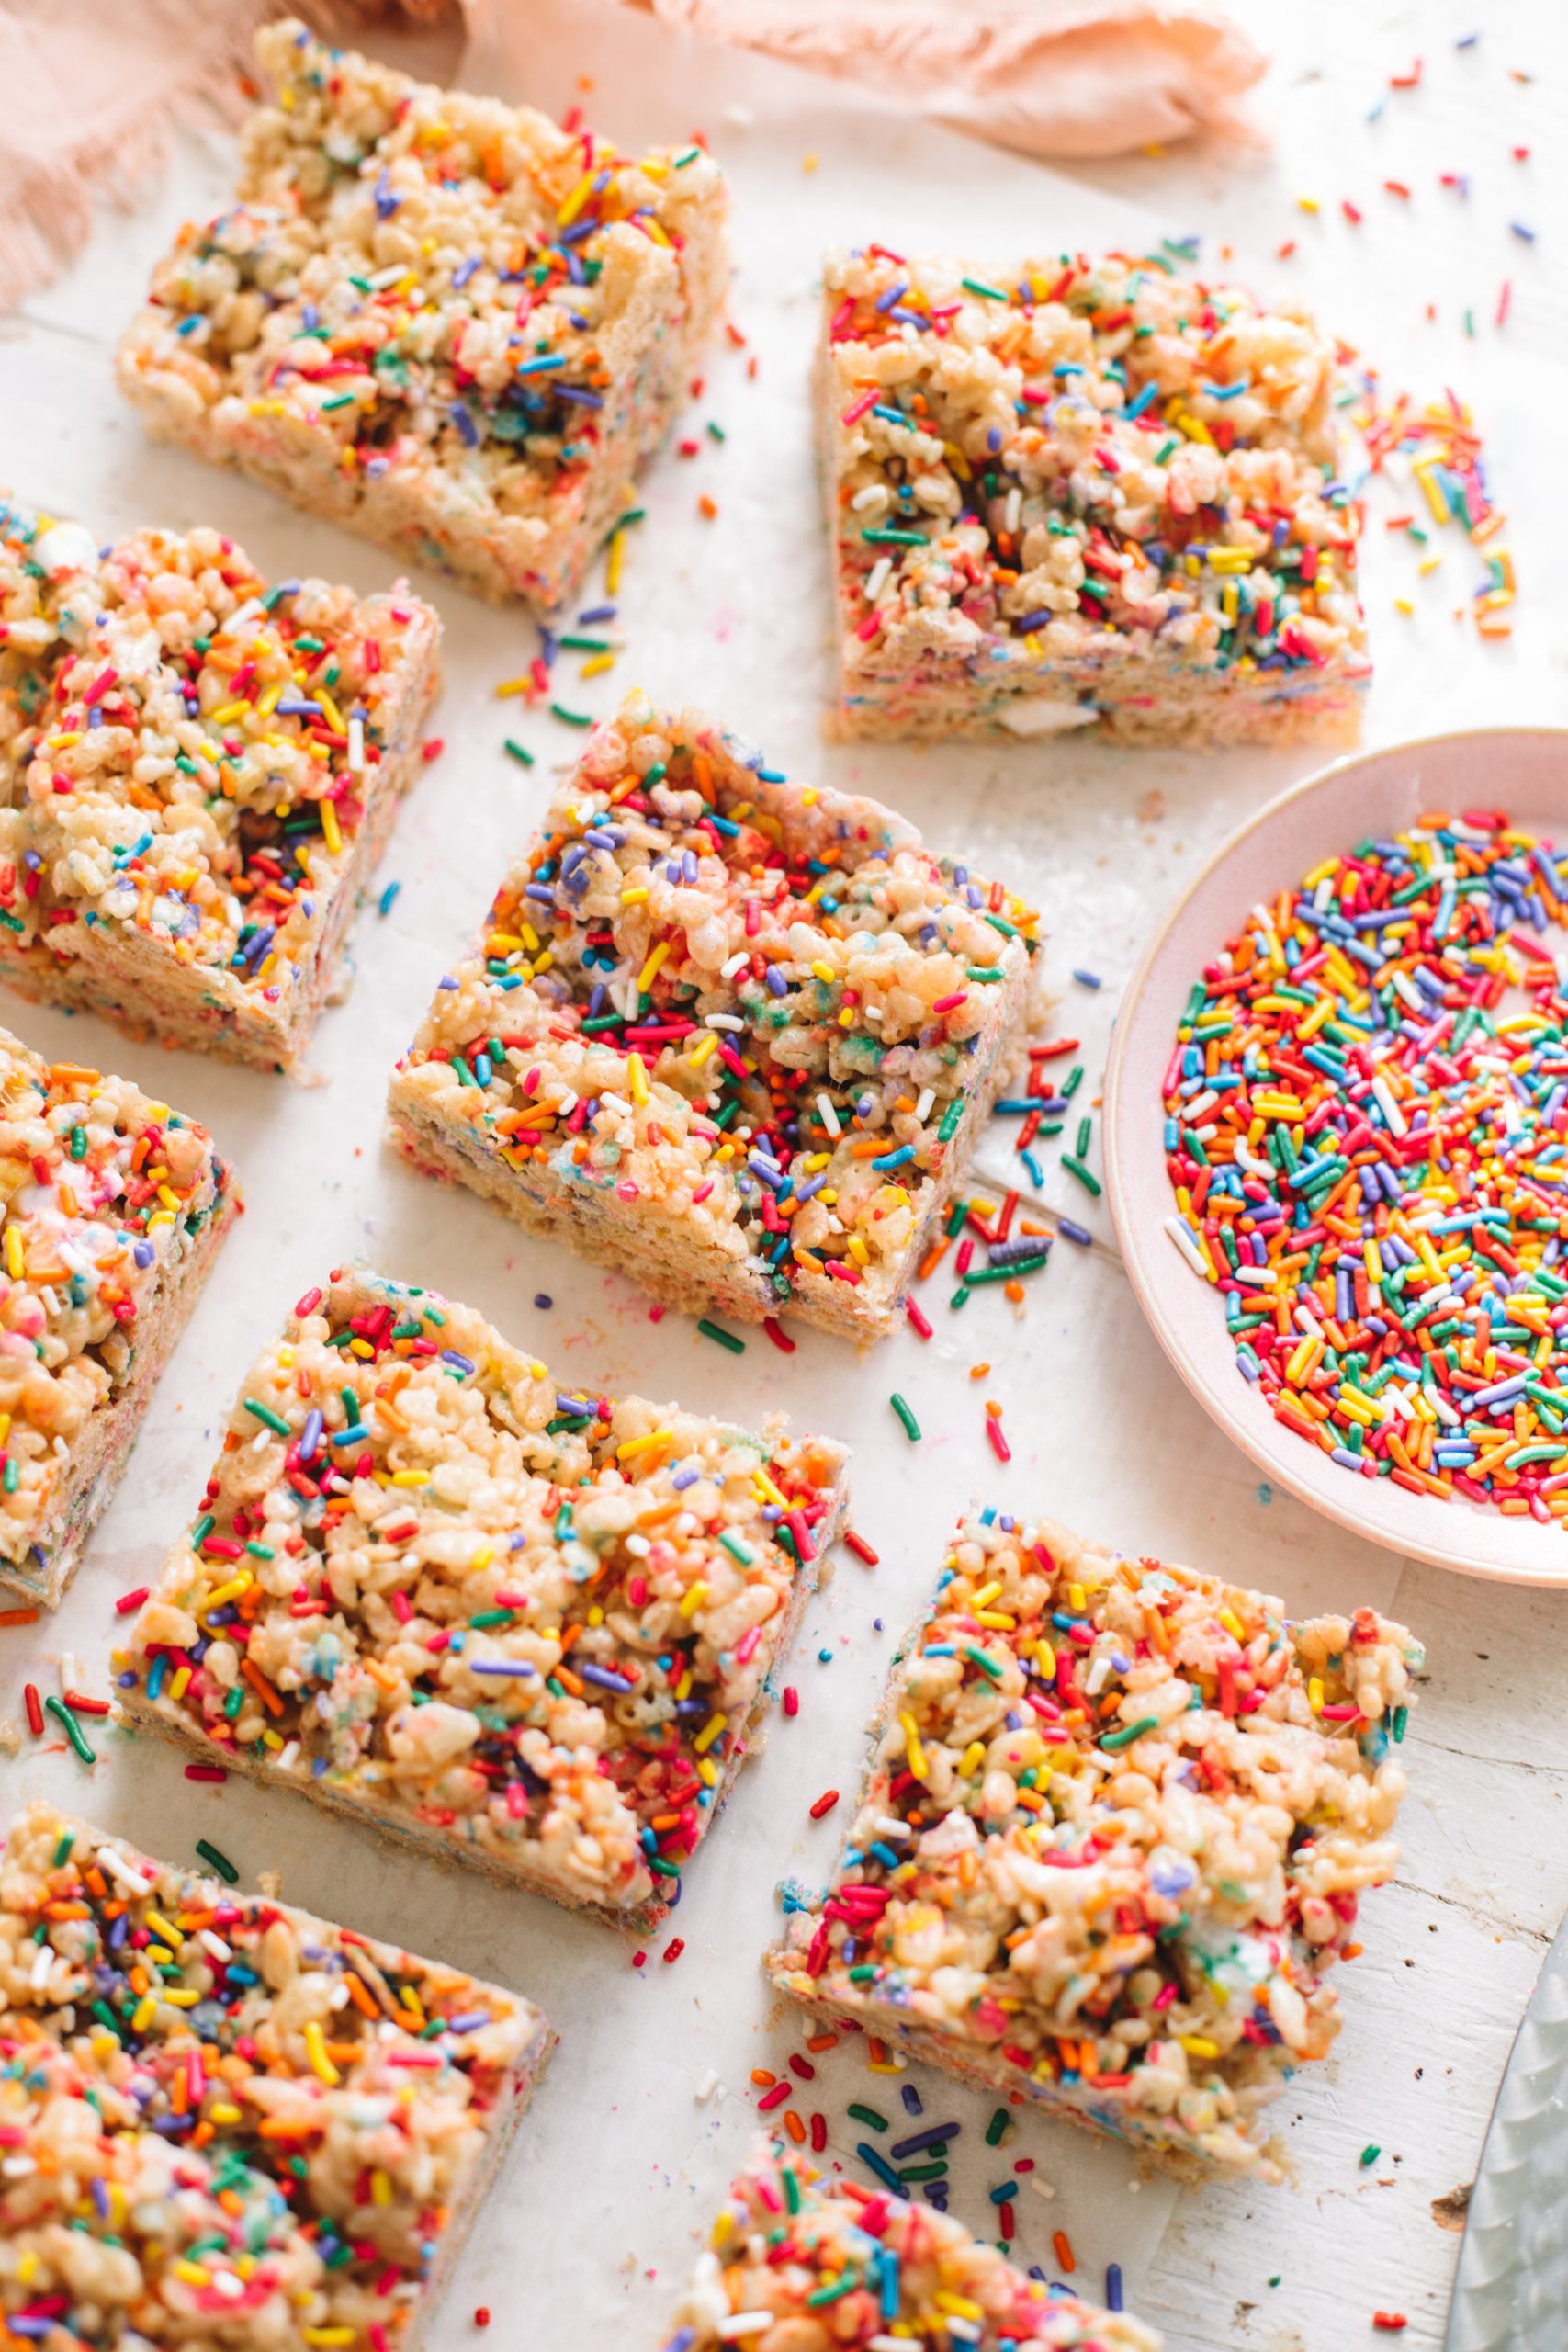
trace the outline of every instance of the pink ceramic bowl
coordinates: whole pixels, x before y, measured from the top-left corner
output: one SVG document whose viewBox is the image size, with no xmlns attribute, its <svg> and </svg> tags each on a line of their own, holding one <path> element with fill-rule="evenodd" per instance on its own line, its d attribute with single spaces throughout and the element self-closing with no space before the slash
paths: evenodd
<svg viewBox="0 0 1568 2352">
<path fill-rule="evenodd" d="M 1568 840 L 1568 729 L 1497 728 L 1441 736 L 1343 759 L 1280 796 L 1234 835 L 1197 876 L 1160 925 L 1130 983 L 1107 1072 L 1104 1129 L 1108 1195 L 1127 1272 L 1143 1309 L 1171 1362 L 1211 1417 L 1273 1481 L 1348 1530 L 1393 1550 L 1462 1571 L 1519 1583 L 1568 1584 L 1568 1530 L 1458 1499 L 1449 1502 L 1358 1476 L 1280 1424 L 1237 1369 L 1219 1296 L 1194 1274 L 1164 1228 L 1176 1207 L 1164 1164 L 1162 1084 L 1190 984 L 1257 902 L 1295 884 L 1319 862 L 1369 835 L 1401 831 L 1424 810 L 1500 806 L 1517 824 L 1551 838 L 1560 849 Z M 1562 964 L 1568 942 L 1547 936 Z"/>
</svg>

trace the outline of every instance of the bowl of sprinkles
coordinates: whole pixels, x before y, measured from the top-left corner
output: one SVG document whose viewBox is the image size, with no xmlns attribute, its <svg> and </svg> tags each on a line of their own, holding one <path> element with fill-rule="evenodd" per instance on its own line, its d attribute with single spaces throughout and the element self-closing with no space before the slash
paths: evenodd
<svg viewBox="0 0 1568 2352">
<path fill-rule="evenodd" d="M 1344 759 L 1282 795 L 1234 835 L 1192 882 L 1154 937 L 1130 986 L 1106 1080 L 1107 1192 L 1130 1279 L 1157 1339 L 1210 1417 L 1276 1482 L 1355 1533 L 1436 1564 L 1523 1583 L 1568 1583 L 1568 729 L 1515 728 L 1450 734 Z"/>
</svg>

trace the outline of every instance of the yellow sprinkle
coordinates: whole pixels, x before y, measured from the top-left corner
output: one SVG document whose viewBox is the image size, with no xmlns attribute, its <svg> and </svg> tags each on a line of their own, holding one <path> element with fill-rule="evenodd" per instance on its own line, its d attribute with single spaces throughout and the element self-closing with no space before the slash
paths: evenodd
<svg viewBox="0 0 1568 2352">
<path fill-rule="evenodd" d="M 637 987 L 639 993 L 646 992 L 670 954 L 671 943 L 668 939 L 659 942 L 650 951 L 638 975 Z"/>
<path fill-rule="evenodd" d="M 583 662 L 579 673 L 580 679 L 587 681 L 612 669 L 615 658 L 613 652 L 606 651 L 592 656 Z"/>
<path fill-rule="evenodd" d="M 837 977 L 833 967 L 821 959 L 813 960 L 809 967 L 815 977 L 826 984 L 832 984 Z"/>
<path fill-rule="evenodd" d="M 906 1735 L 908 1764 L 916 1780 L 924 1781 L 927 1770 L 927 1762 L 914 1717 L 908 1711 L 900 1713 L 899 1722 Z"/>
<path fill-rule="evenodd" d="M 637 886 L 623 888 L 620 894 L 620 901 L 624 906 L 645 901 L 649 896 L 649 888 L 645 886 Z"/>
<path fill-rule="evenodd" d="M 145 2031 L 156 2014 L 157 2004 L 155 1998 L 150 1994 L 143 1997 L 133 2013 L 130 2020 L 132 2031 L 140 2034 Z"/>
<path fill-rule="evenodd" d="M 716 1711 L 708 1719 L 694 1741 L 694 1750 L 699 1756 L 704 1755 L 724 1729 L 727 1720 L 725 1713 Z"/>
<path fill-rule="evenodd" d="M 627 1057 L 627 1077 L 633 1102 L 639 1106 L 646 1105 L 649 1099 L 645 1066 L 640 1054 L 633 1050 Z"/>
<path fill-rule="evenodd" d="M 971 2321 L 981 2321 L 985 2316 L 983 2306 L 947 2289 L 937 2289 L 931 2299 L 938 2308 L 951 2315 Z"/>
<path fill-rule="evenodd" d="M 161 1998 L 167 2004 L 183 2008 L 194 2007 L 205 1996 L 196 1988 L 166 1987 L 163 1988 Z"/>
<path fill-rule="evenodd" d="M 705 1581 L 699 1579 L 693 1584 L 684 1594 L 679 1605 L 679 1614 L 685 1618 L 693 1617 L 706 1597 L 708 1589 Z"/>
<path fill-rule="evenodd" d="M 705 1757 L 700 1757 L 697 1760 L 695 1768 L 699 1776 L 705 1785 L 711 1788 L 716 1785 L 719 1778 L 717 1769 L 711 1759 Z"/>
<path fill-rule="evenodd" d="M 494 690 L 498 698 L 511 697 L 528 692 L 535 682 L 529 674 L 502 682 Z"/>
<path fill-rule="evenodd" d="M 267 686 L 257 699 L 256 707 L 258 716 L 263 718 L 270 717 L 284 691 L 284 682 L 277 681 Z"/>
<path fill-rule="evenodd" d="M 323 799 L 321 804 L 323 838 L 330 852 L 334 855 L 341 853 L 344 844 L 335 806 L 330 799 Z"/>
<path fill-rule="evenodd" d="M 391 1474 L 391 1484 L 397 1487 L 419 1487 L 428 1483 L 430 1473 L 421 1470 L 400 1470 Z"/>
<path fill-rule="evenodd" d="M 616 1448 L 617 1459 L 624 1460 L 634 1458 L 671 1442 L 673 1433 L 671 1430 L 661 1430 L 634 1437 L 621 1442 Z"/>
<path fill-rule="evenodd" d="M 1309 214 L 1316 214 L 1320 209 L 1318 199 L 1305 196 L 1301 196 L 1297 198 L 1298 209 Z"/>
<path fill-rule="evenodd" d="M 626 532 L 618 530 L 611 537 L 608 548 L 606 560 L 605 583 L 608 594 L 613 597 L 618 589 L 624 560 Z"/>
<path fill-rule="evenodd" d="M 1314 1713 L 1321 1712 L 1325 1699 L 1325 1689 L 1321 1679 L 1315 1677 L 1309 1679 L 1308 1688 L 1309 1705 Z"/>
<path fill-rule="evenodd" d="M 958 1769 L 961 1777 L 966 1778 L 978 1770 L 986 1753 L 984 1743 L 976 1739 L 971 1742 L 961 1758 Z"/>
<path fill-rule="evenodd" d="M 686 1057 L 689 1068 L 695 1069 L 701 1068 L 716 1050 L 718 1041 L 716 1033 L 709 1031 L 699 1039 Z"/>
<path fill-rule="evenodd" d="M 371 2177 L 371 2199 L 374 2203 L 384 2206 L 392 2202 L 393 2188 L 390 2177 L 384 2168 L 377 2167 Z"/>
<path fill-rule="evenodd" d="M 6 1271 L 13 1280 L 20 1280 L 25 1271 L 25 1254 L 21 1228 L 15 1225 L 8 1225 L 5 1231 L 5 1250 Z"/>
<path fill-rule="evenodd" d="M 186 2259 L 176 2259 L 171 2266 L 175 2275 L 184 2282 L 197 2288 L 203 2288 L 210 2284 L 211 2273 L 204 2265 Z"/>
<path fill-rule="evenodd" d="M 789 1507 L 785 1498 L 773 1481 L 766 1469 L 759 1466 L 754 1473 L 754 1483 L 761 1499 L 777 1507 L 782 1510 L 786 1510 Z"/>
<path fill-rule="evenodd" d="M 592 191 L 593 176 L 592 173 L 585 173 L 560 207 L 558 215 L 558 227 L 566 228 L 577 218 Z"/>
<path fill-rule="evenodd" d="M 312 2070 L 321 2080 L 330 2087 L 340 2084 L 342 2077 L 327 2052 L 320 2022 L 311 2018 L 304 2027 L 304 2038 L 308 2055 Z"/>
<path fill-rule="evenodd" d="M 171 1682 L 168 1694 L 171 1703 L 176 1704 L 183 1697 L 191 1679 L 192 1668 L 183 1664 L 177 1670 Z"/>
<path fill-rule="evenodd" d="M 227 2101 L 214 2105 L 207 2110 L 209 2120 L 217 2124 L 226 2126 L 235 2124 L 241 2120 L 241 2110 Z"/>
</svg>

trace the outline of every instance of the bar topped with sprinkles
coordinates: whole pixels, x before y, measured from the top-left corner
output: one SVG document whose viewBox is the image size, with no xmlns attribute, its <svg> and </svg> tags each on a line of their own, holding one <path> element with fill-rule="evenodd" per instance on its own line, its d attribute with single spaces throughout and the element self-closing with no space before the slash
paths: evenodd
<svg viewBox="0 0 1568 2352">
<path fill-rule="evenodd" d="M 183 227 L 120 346 L 118 382 L 152 433 L 246 474 L 412 560 L 437 564 L 482 595 L 552 609 L 572 595 L 595 549 L 626 513 L 636 468 L 662 440 L 724 296 L 728 275 L 724 176 L 699 143 L 628 158 L 588 129 L 567 131 L 530 108 L 417 82 L 376 61 L 319 43 L 296 21 L 257 32 L 258 75 L 269 94 L 245 128 L 235 203 L 212 222 Z"/>
<path fill-rule="evenodd" d="M 1102 2311 L 1024 2272 L 944 2212 L 815 2171 L 806 2158 L 762 2143 L 735 2179 L 677 2309 L 676 2322 L 660 2352 L 711 2352 L 739 2343 L 763 2352 L 890 2352 L 908 2346 L 914 2352 L 1160 2352 L 1157 2335 L 1122 2312 Z"/>
<path fill-rule="evenodd" d="M 636 1399 L 569 1391 L 470 1309 L 368 1273 L 343 1272 L 306 1296 L 245 1381 L 196 1524 L 170 1558 L 117 1660 L 123 1716 L 421 1848 L 629 1928 L 655 1923 L 679 1894 L 682 1869 L 712 1826 L 768 1702 L 769 1674 L 790 1639 L 843 1507 L 844 1453 L 829 1441 L 750 1431 Z"/>
<path fill-rule="evenodd" d="M 476 948 L 442 977 L 423 1026 L 390 1083 L 393 1135 L 416 1163 L 484 1192 L 526 1226 L 617 1265 L 657 1298 L 753 1322 L 788 1312 L 855 1340 L 885 1336 L 985 1119 L 1022 1047 L 1032 1008 L 1038 917 L 1013 892 L 926 848 L 913 826 L 871 798 L 793 783 L 738 737 L 696 712 L 662 711 L 636 695 L 593 733 L 532 848 L 506 874 Z"/>
<path fill-rule="evenodd" d="M 1144 2149 L 1170 2170 L 1280 2177 L 1263 2113 L 1292 2069 L 1326 2054 L 1340 2027 L 1331 1964 L 1351 1948 L 1359 1892 L 1391 1877 L 1397 1854 L 1389 1836 L 1405 1784 L 1391 1747 L 1401 1738 L 1418 1644 L 1371 1611 L 1292 1624 L 1275 1600 L 1178 1566 L 1118 1556 L 1053 1524 L 986 1511 L 959 1530 L 931 1609 L 896 1665 L 858 1813 L 825 1894 L 792 1915 L 768 1965 L 775 1983 L 811 2008 L 844 2014 L 913 2053 Z"/>
<path fill-rule="evenodd" d="M 0 978 L 29 997 L 100 1012 L 134 1034 L 275 1069 L 296 1068 L 333 980 L 357 890 L 382 849 L 401 796 L 421 764 L 420 729 L 436 683 L 440 626 L 433 610 L 403 585 L 368 598 L 315 578 L 268 582 L 232 540 L 213 529 L 144 529 L 101 547 L 81 525 L 0 503 Z"/>
<path fill-rule="evenodd" d="M 1061 255 L 992 272 L 947 259 L 910 259 L 877 244 L 827 257 L 819 376 L 841 656 L 836 732 L 865 736 L 1041 735 L 1089 725 L 1127 741 L 1283 741 L 1354 736 L 1369 668 L 1355 578 L 1360 508 L 1340 469 L 1336 345 L 1294 305 L 1266 310 L 1237 288 L 1195 280 L 1187 256 Z"/>
<path fill-rule="evenodd" d="M 205 1128 L 121 1079 L 77 1063 L 49 1061 L 0 1027 L 0 1594 L 53 1604 L 59 1600 L 129 1455 L 156 1380 L 190 1314 L 217 1247 L 240 1206 L 233 1174 Z"/>
<path fill-rule="evenodd" d="M 7 2343 L 121 2352 L 220 2346 L 232 2352 L 335 2346 L 411 2352 L 547 2056 L 552 2038 L 538 2012 L 521 1997 L 277 1903 L 240 1894 L 210 1877 L 149 1860 L 126 1843 L 37 1803 L 12 1820 L 0 1865 L 0 2300 Z"/>
</svg>

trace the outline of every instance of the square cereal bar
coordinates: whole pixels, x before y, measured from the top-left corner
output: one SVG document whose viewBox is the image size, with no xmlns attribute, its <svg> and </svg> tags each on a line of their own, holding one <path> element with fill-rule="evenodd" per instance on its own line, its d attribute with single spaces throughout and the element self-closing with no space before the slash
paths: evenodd
<svg viewBox="0 0 1568 2352">
<path fill-rule="evenodd" d="M 966 2352 L 1160 2352 L 1158 2335 L 1123 2313 L 1098 2310 L 1014 2267 L 994 2243 L 982 2243 L 944 2211 L 840 2177 L 818 2176 L 805 2158 L 763 2143 L 732 2184 L 661 2352 L 712 2352 L 740 2342 L 766 2352 L 892 2352 L 895 2345 Z"/>
<path fill-rule="evenodd" d="M 0 504 L 0 979 L 37 1001 L 100 1012 L 133 1034 L 277 1069 L 296 1067 L 332 982 L 357 894 L 385 846 L 400 797 L 421 764 L 421 728 L 437 681 L 438 618 L 404 587 L 367 599 L 316 579 L 268 585 L 233 542 L 213 530 L 143 530 L 100 549 L 83 527 Z"/>
<path fill-rule="evenodd" d="M 1022 1041 L 1032 1007 L 1036 915 L 1010 894 L 925 848 L 913 827 L 872 799 L 793 785 L 737 738 L 695 713 L 664 713 L 637 695 L 594 732 L 533 847 L 509 869 L 473 951 L 446 977 L 389 1091 L 394 1137 L 418 1164 L 488 1194 L 527 1227 L 617 1266 L 657 1298 L 753 1322 L 786 1311 L 853 1340 L 883 1337 Z"/>
<path fill-rule="evenodd" d="M 368 58 L 324 47 L 290 21 L 257 33 L 258 72 L 272 95 L 247 125 L 235 204 L 206 226 L 183 228 L 119 349 L 118 382 L 152 433 L 241 471 L 412 560 L 438 564 L 480 595 L 551 610 L 572 596 L 597 547 L 628 509 L 635 470 L 664 436 L 726 294 L 726 182 L 701 146 L 657 152 L 635 163 L 587 130 L 569 133 L 531 109 L 416 82 Z"/>
<path fill-rule="evenodd" d="M 1123 741 L 1279 743 L 1354 738 L 1370 668 L 1355 579 L 1361 510 L 1337 472 L 1335 346 L 1297 307 L 1264 311 L 1243 291 L 1175 277 L 1165 263 L 1117 255 L 1026 263 L 995 274 L 945 260 L 908 261 L 874 246 L 828 257 L 821 384 L 823 448 L 838 589 L 840 698 L 834 730 L 853 737 L 1038 736 L 1092 724 Z"/>
<path fill-rule="evenodd" d="M 157 2352 L 220 2346 L 230 2352 L 336 2346 L 413 2352 L 548 2055 L 553 2039 L 537 2009 L 511 1993 L 278 1903 L 239 1894 L 213 1877 L 151 1860 L 123 1841 L 38 1802 L 13 1819 L 0 1865 L 0 2299 L 11 2342 Z"/>
<path fill-rule="evenodd" d="M 191 1313 L 220 1241 L 240 1205 L 231 1168 L 216 1153 L 207 1129 L 148 1098 L 130 1081 L 77 1064 L 50 1063 L 0 1027 L 0 1594 L 53 1606 L 76 1566 L 86 1538 L 122 1474 L 155 1385 Z"/>
<path fill-rule="evenodd" d="M 656 1924 L 726 1797 L 768 1704 L 770 1674 L 790 1641 L 844 1505 L 844 1453 L 826 1441 L 751 1432 L 633 1398 L 568 1393 L 471 1310 L 366 1273 L 341 1273 L 306 1298 L 245 1380 L 197 1525 L 171 1556 L 118 1659 L 125 1718 L 404 1840 L 631 1928 Z"/>
<path fill-rule="evenodd" d="M 1397 1858 L 1389 1835 L 1405 1782 L 1388 1748 L 1400 1737 L 1418 1645 L 1370 1611 L 1291 1624 L 1275 1600 L 1180 1566 L 1122 1558 L 1046 1522 L 986 1515 L 960 1529 L 931 1608 L 896 1666 L 859 1810 L 825 1897 L 795 1918 L 767 1964 L 776 1983 L 808 2006 L 843 2012 L 940 2066 L 1145 2148 L 1170 2169 L 1280 2176 L 1276 2150 L 1262 2139 L 1259 2112 L 1300 2064 L 1325 2055 L 1341 2024 L 1328 1970 L 1352 1936 L 1359 1890 L 1387 1882 Z"/>
</svg>

